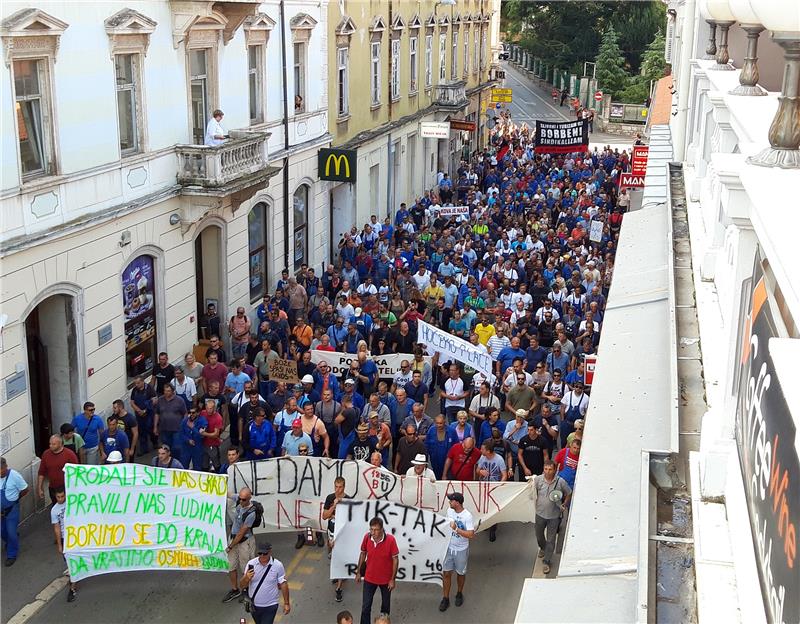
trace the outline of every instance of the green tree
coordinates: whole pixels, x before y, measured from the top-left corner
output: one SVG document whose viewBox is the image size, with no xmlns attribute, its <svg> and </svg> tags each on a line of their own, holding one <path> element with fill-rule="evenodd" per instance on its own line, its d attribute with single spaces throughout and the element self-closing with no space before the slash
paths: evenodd
<svg viewBox="0 0 800 624">
<path fill-rule="evenodd" d="M 618 95 L 618 99 L 627 103 L 643 103 L 649 95 L 651 82 L 658 80 L 663 77 L 666 64 L 664 57 L 665 39 L 663 31 L 658 30 L 654 38 L 648 46 L 642 57 L 641 70 L 639 74 L 630 78 L 627 85 Z"/>
<path fill-rule="evenodd" d="M 595 60 L 596 64 L 596 77 L 599 88 L 615 97 L 625 88 L 628 82 L 628 75 L 625 69 L 625 61 L 621 50 L 619 46 L 616 32 L 612 26 L 608 26 L 603 35 L 598 54 Z"/>
</svg>

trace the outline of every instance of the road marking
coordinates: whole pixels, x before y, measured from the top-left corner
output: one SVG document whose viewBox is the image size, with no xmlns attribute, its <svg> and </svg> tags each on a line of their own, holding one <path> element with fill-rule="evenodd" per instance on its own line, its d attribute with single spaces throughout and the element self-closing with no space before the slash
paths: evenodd
<svg viewBox="0 0 800 624">
<path fill-rule="evenodd" d="M 309 551 L 306 556 L 307 559 L 315 561 L 319 561 L 322 560 L 324 554 L 322 550 L 317 550 L 315 551 Z"/>
<path fill-rule="evenodd" d="M 516 70 L 509 73 L 513 78 L 517 82 L 521 88 L 526 90 L 559 115 L 559 117 L 567 121 L 572 121 L 560 111 L 556 107 L 534 91 L 527 87 L 518 76 Z M 510 70 L 511 65 L 507 66 Z"/>
<path fill-rule="evenodd" d="M 305 549 L 300 549 L 295 555 L 292 559 L 289 564 L 286 568 L 286 576 L 288 577 L 294 570 L 299 564 L 305 556 L 307 552 Z"/>
<path fill-rule="evenodd" d="M 303 588 L 304 584 L 303 582 L 293 581 L 288 581 L 289 589 L 290 589 L 294 591 L 298 591 Z"/>
<path fill-rule="evenodd" d="M 302 575 L 312 575 L 315 569 L 313 566 L 298 566 L 295 571 L 297 574 Z"/>
<path fill-rule="evenodd" d="M 13 617 L 9 619 L 7 624 L 23 624 L 30 619 L 40 610 L 54 597 L 66 587 L 69 581 L 68 577 L 60 576 L 53 581 L 47 586 L 35 597 L 34 601 L 21 608 Z"/>
</svg>

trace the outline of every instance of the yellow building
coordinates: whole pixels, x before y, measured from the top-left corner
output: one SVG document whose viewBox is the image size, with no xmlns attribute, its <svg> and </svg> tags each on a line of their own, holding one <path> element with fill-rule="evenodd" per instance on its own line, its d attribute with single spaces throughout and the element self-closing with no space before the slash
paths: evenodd
<svg viewBox="0 0 800 624">
<path fill-rule="evenodd" d="M 353 225 L 364 226 L 370 215 L 393 216 L 401 202 L 410 202 L 435 186 L 438 172 L 453 173 L 462 158 L 485 144 L 484 112 L 496 69 L 499 40 L 500 0 L 453 0 L 446 2 L 395 0 L 342 0 L 328 4 L 328 29 L 329 130 L 333 138 L 332 147 L 355 151 L 347 156 L 351 182 L 329 182 L 331 212 L 330 235 L 335 241 Z M 450 120 L 474 123 L 475 131 L 449 128 Z M 320 177 L 326 178 L 324 163 L 320 163 Z M 339 164 L 330 158 L 331 166 Z"/>
</svg>

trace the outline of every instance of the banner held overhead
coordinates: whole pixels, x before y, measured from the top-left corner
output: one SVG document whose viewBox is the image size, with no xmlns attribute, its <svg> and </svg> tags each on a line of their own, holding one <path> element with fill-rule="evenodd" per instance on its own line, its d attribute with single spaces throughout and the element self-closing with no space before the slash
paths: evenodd
<svg viewBox="0 0 800 624">
<path fill-rule="evenodd" d="M 585 119 L 567 122 L 536 121 L 535 138 L 535 153 L 566 153 L 587 151 L 589 144 L 588 120 Z"/>
</svg>

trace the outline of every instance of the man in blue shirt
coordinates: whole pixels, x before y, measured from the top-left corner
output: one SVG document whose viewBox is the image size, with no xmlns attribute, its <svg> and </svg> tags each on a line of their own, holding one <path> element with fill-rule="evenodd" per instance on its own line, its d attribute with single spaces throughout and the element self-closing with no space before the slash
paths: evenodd
<svg viewBox="0 0 800 624">
<path fill-rule="evenodd" d="M 125 432 L 119 428 L 119 422 L 116 416 L 112 415 L 107 418 L 107 429 L 103 431 L 99 438 L 100 448 L 100 457 L 101 463 L 105 463 L 106 459 L 111 452 L 115 451 L 119 451 L 122 456 L 126 458 L 129 445 L 128 437 Z"/>
<path fill-rule="evenodd" d="M 18 555 L 19 545 L 18 527 L 20 514 L 19 502 L 29 491 L 28 485 L 18 472 L 9 468 L 5 458 L 0 458 L 0 507 L 2 511 L 2 541 L 6 547 L 6 567 L 13 565 Z"/>
<path fill-rule="evenodd" d="M 526 371 L 529 373 L 533 373 L 537 364 L 544 362 L 548 355 L 547 350 L 539 345 L 538 337 L 532 336 L 530 340 L 530 345 L 526 351 L 525 358 L 526 356 Z"/>
<path fill-rule="evenodd" d="M 497 357 L 497 376 L 501 378 L 512 365 L 514 360 L 517 359 L 524 361 L 526 354 L 526 352 L 520 348 L 520 341 L 519 337 L 515 336 L 511 338 L 510 345 L 502 348 Z"/>
<path fill-rule="evenodd" d="M 228 400 L 232 400 L 233 396 L 243 391 L 245 382 L 251 381 L 249 376 L 242 371 L 241 361 L 237 359 L 230 362 L 230 371 L 227 376 L 225 382 L 225 390 Z"/>
<path fill-rule="evenodd" d="M 96 465 L 100 463 L 99 450 L 99 438 L 105 427 L 101 417 L 95 414 L 96 408 L 92 402 L 85 402 L 83 408 L 83 413 L 77 415 L 73 418 L 72 423 L 78 433 L 83 439 L 85 444 L 83 448 L 85 453 L 86 464 Z"/>
</svg>

